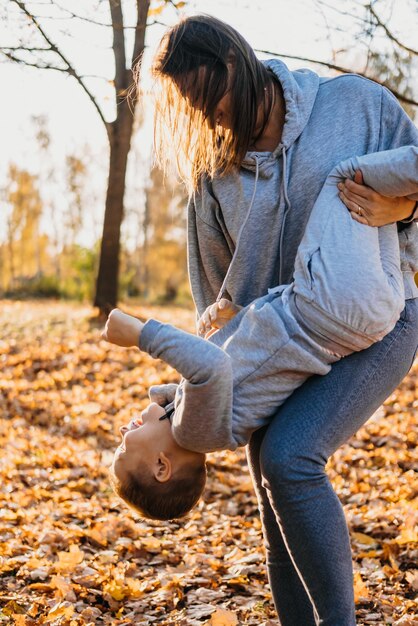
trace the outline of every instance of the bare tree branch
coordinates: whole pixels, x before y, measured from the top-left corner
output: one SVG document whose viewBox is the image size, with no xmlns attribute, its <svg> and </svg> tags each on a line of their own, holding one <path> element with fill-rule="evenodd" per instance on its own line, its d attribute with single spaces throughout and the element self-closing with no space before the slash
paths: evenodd
<svg viewBox="0 0 418 626">
<path fill-rule="evenodd" d="M 136 28 L 133 26 L 123 26 L 123 24 L 116 24 L 100 22 L 84 16 L 75 13 L 69 9 L 61 5 L 57 2 L 53 3 L 61 10 L 68 14 L 69 18 L 73 18 L 90 23 L 97 26 L 127 30 L 128 29 L 134 30 Z"/>
<path fill-rule="evenodd" d="M 144 3 L 139 0 L 137 0 L 137 14 L 136 33 L 134 47 L 132 57 L 132 66 L 138 61 L 141 54 L 144 49 L 145 45 L 145 30 L 147 26 L 147 17 L 149 9 L 150 4 L 150 0 L 148 0 Z"/>
<path fill-rule="evenodd" d="M 418 56 L 418 50 L 409 47 L 404 44 L 397 38 L 381 20 L 375 11 L 371 3 L 366 7 L 370 13 L 375 19 L 378 26 L 383 29 L 389 39 L 396 43 L 398 46 L 411 54 Z"/>
<path fill-rule="evenodd" d="M 69 9 L 60 5 L 56 2 L 52 3 L 62 11 L 67 13 L 67 15 L 62 17 L 52 16 L 43 16 L 43 19 L 49 19 L 54 21 L 59 20 L 77 19 L 91 24 L 97 26 L 108 28 L 113 28 L 112 23 L 107 23 L 98 21 L 75 13 Z M 168 28 L 168 24 L 158 20 L 154 19 L 153 21 L 147 23 L 147 28 L 154 25 L 159 25 Z M 131 26 L 127 25 L 123 25 L 123 31 L 138 29 L 136 25 Z"/>
<path fill-rule="evenodd" d="M 411 48 L 404 44 L 398 39 L 381 19 L 373 7 L 374 2 L 370 2 L 364 5 L 364 9 L 369 12 L 374 19 L 374 25 L 383 29 L 388 38 L 395 42 L 399 47 L 414 55 L 418 55 L 418 50 Z M 324 6 L 330 10 L 337 12 L 341 15 L 349 17 L 353 20 L 364 24 L 367 20 L 364 18 L 360 18 L 352 13 L 344 10 L 323 0 L 315 0 L 315 4 Z"/>
<path fill-rule="evenodd" d="M 52 66 L 47 69 L 55 69 L 59 71 L 66 71 L 69 75 L 74 77 L 79 83 L 88 96 L 95 107 L 109 135 L 110 129 L 110 125 L 106 120 L 102 111 L 93 95 L 85 84 L 81 77 L 65 56 L 52 41 L 48 36 L 33 14 L 28 10 L 24 2 L 20 0 L 12 0 L 30 20 L 48 45 L 49 46 L 48 50 L 54 52 L 63 62 L 67 66 L 64 68 L 60 68 L 56 66 Z M 38 65 L 35 65 L 22 60 L 12 59 L 18 62 L 23 63 L 30 66 L 39 67 Z M 46 66 L 41 66 L 40 69 L 46 69 Z"/>
<path fill-rule="evenodd" d="M 50 48 L 40 47 L 36 47 L 14 46 L 8 46 L 6 47 L 0 47 L 0 51 L 23 51 L 36 52 L 40 51 L 43 52 L 47 52 L 51 51 Z"/>
<path fill-rule="evenodd" d="M 42 69 L 55 70 L 64 73 L 68 73 L 67 68 L 61 68 L 57 66 L 51 65 L 43 61 L 33 62 L 33 63 L 20 58 L 5 50 L 0 50 L 1 53 L 7 58 L 12 61 L 25 66 L 32 67 L 38 69 Z"/>
<path fill-rule="evenodd" d="M 116 100 L 118 104 L 120 96 L 124 96 L 127 88 L 126 71 L 126 59 L 125 44 L 123 28 L 123 15 L 122 11 L 121 0 L 109 0 L 109 5 L 113 29 L 113 44 L 112 44 L 115 62 L 115 74 Z"/>
<path fill-rule="evenodd" d="M 353 73 L 351 69 L 347 68 L 331 63 L 294 55 L 277 53 L 270 51 L 258 49 L 254 49 L 257 52 L 275 57 L 287 58 L 315 64 L 327 67 L 340 72 L 344 74 Z M 408 97 L 391 88 L 390 91 L 402 102 L 418 107 L 418 101 Z M 372 77 L 366 75 L 360 72 L 354 72 L 357 74 L 374 82 L 383 86 L 387 86 L 384 83 Z"/>
<path fill-rule="evenodd" d="M 61 68 L 55 65 L 52 65 L 42 60 L 35 62 L 30 62 L 15 55 L 10 52 L 12 50 L 14 51 L 27 50 L 31 51 L 36 50 L 46 51 L 44 48 L 35 49 L 17 48 L 8 48 L 0 51 L 6 58 L 18 64 L 43 70 L 45 69 L 58 71 L 64 73 L 68 73 L 67 68 Z M 82 79 L 86 79 L 87 78 L 106 81 L 107 82 L 106 78 L 102 76 L 90 74 L 86 74 L 79 77 Z"/>
<path fill-rule="evenodd" d="M 365 20 L 361 18 L 351 12 L 344 10 L 340 8 L 334 4 L 329 3 L 324 0 L 315 0 L 315 3 L 317 6 L 321 5 L 329 10 L 342 16 L 350 18 L 353 22 L 357 22 L 360 26 Z"/>
</svg>

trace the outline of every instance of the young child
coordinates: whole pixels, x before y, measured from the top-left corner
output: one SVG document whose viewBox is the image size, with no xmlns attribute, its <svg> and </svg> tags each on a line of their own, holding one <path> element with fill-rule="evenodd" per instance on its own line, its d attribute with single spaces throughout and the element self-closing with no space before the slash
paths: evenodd
<svg viewBox="0 0 418 626">
<path fill-rule="evenodd" d="M 183 377 L 180 384 L 151 388 L 149 405 L 138 420 L 121 429 L 124 440 L 115 453 L 111 481 L 117 493 L 144 516 L 156 519 L 169 519 L 182 516 L 196 503 L 205 485 L 205 452 L 247 445 L 253 431 L 268 423 L 284 400 L 312 374 L 327 374 L 334 362 L 354 351 L 364 350 L 392 330 L 404 306 L 405 297 L 399 254 L 399 241 L 396 224 L 374 228 L 355 222 L 339 200 L 337 183 L 361 170 L 366 184 L 385 196 L 406 196 L 418 200 L 418 148 L 410 146 L 386 152 L 376 153 L 350 159 L 338 165 L 327 178 L 313 209 L 297 254 L 293 283 L 275 288 L 243 309 L 221 298 L 204 313 L 198 325 L 202 333 L 211 328 L 204 339 L 151 319 L 144 323 L 115 309 L 109 316 L 103 335 L 106 340 L 121 346 L 137 346 L 155 358 L 160 358 L 175 368 Z"/>
</svg>

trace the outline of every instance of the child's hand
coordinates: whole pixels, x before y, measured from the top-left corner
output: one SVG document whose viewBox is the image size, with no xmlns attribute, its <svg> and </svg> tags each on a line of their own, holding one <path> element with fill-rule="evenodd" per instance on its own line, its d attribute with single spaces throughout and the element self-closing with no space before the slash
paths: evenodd
<svg viewBox="0 0 418 626">
<path fill-rule="evenodd" d="M 219 302 L 216 302 L 208 307 L 201 317 L 198 322 L 198 332 L 200 336 L 204 336 L 212 329 L 219 329 L 226 325 L 243 307 L 236 305 L 223 297 Z"/>
<path fill-rule="evenodd" d="M 118 309 L 113 309 L 109 315 L 104 329 L 101 335 L 102 338 L 111 343 L 124 347 L 130 347 L 134 346 L 139 347 L 139 340 L 142 329 L 144 325 L 141 321 L 134 317 L 124 313 Z"/>
</svg>

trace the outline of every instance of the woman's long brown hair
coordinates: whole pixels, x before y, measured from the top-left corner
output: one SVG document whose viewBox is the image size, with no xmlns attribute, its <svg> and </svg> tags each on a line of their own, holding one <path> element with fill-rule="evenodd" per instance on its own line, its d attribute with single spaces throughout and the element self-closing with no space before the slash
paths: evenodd
<svg viewBox="0 0 418 626">
<path fill-rule="evenodd" d="M 215 174 L 229 173 L 241 163 L 249 147 L 254 140 L 259 105 L 264 102 L 264 123 L 260 135 L 268 118 L 272 102 L 272 82 L 268 70 L 256 57 L 252 48 L 234 28 L 211 16 L 198 15 L 183 19 L 163 36 L 152 65 L 152 74 L 155 79 L 155 145 L 159 160 L 163 163 L 174 153 L 178 171 L 190 190 L 195 189 L 202 175 L 207 175 L 212 178 Z M 215 118 L 217 104 L 228 91 L 231 97 L 230 130 L 218 125 Z"/>
</svg>

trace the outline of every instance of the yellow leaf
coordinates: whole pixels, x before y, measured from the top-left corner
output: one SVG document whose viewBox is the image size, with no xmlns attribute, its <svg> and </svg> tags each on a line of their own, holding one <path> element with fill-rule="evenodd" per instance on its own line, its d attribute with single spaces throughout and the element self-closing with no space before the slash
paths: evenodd
<svg viewBox="0 0 418 626">
<path fill-rule="evenodd" d="M 376 545 L 377 542 L 371 537 L 370 536 L 363 533 L 357 532 L 352 532 L 351 535 L 352 539 L 359 543 L 366 545 Z"/>
<path fill-rule="evenodd" d="M 359 558 L 376 558 L 381 556 L 382 554 L 382 550 L 364 550 L 356 553 L 356 557 Z"/>
<path fill-rule="evenodd" d="M 51 578 L 51 585 L 57 589 L 59 594 L 61 598 L 65 598 L 68 600 L 72 600 L 72 597 L 68 597 L 67 598 L 68 594 L 74 595 L 74 601 L 76 600 L 75 595 L 73 590 L 73 586 L 68 580 L 61 576 L 57 575 L 53 575 Z"/>
<path fill-rule="evenodd" d="M 126 595 L 125 588 L 123 581 L 113 580 L 103 586 L 103 591 L 111 596 L 114 600 L 119 601 L 124 599 Z"/>
<path fill-rule="evenodd" d="M 418 542 L 418 528 L 404 528 L 398 536 L 393 540 L 398 544 L 402 545 L 404 544 Z"/>
<path fill-rule="evenodd" d="M 59 571 L 70 571 L 74 569 L 76 565 L 81 564 L 84 558 L 84 554 L 77 545 L 73 544 L 69 547 L 69 552 L 58 552 L 59 562 L 55 564 L 55 568 Z"/>
<path fill-rule="evenodd" d="M 152 8 L 149 9 L 148 14 L 149 17 L 160 15 L 163 10 L 165 6 L 165 3 L 164 3 L 159 6 Z"/>
<path fill-rule="evenodd" d="M 133 578 L 127 578 L 126 581 L 126 585 L 129 591 L 129 596 L 132 598 L 138 598 L 143 596 L 144 595 L 143 586 L 143 581 L 138 580 Z"/>
<path fill-rule="evenodd" d="M 158 538 L 150 537 L 143 537 L 145 538 L 141 538 L 140 543 L 141 547 L 142 547 L 149 552 L 154 553 L 159 553 L 161 550 L 161 542 Z"/>
<path fill-rule="evenodd" d="M 208 624 L 210 626 L 235 626 L 239 623 L 235 613 L 231 611 L 219 608 L 212 615 L 210 620 Z"/>
<path fill-rule="evenodd" d="M 2 609 L 3 614 L 8 616 L 18 614 L 22 614 L 25 612 L 23 607 L 16 602 L 15 600 L 11 600 L 4 605 Z"/>
<path fill-rule="evenodd" d="M 400 619 L 393 623 L 393 626 L 417 626 L 418 622 L 414 617 L 413 615 L 407 616 L 409 615 L 404 615 L 404 616 L 400 618 Z"/>
<path fill-rule="evenodd" d="M 73 614 L 75 609 L 73 605 L 67 602 L 64 602 L 55 604 L 49 612 L 45 620 L 47 622 L 61 618 L 70 618 Z"/>
<path fill-rule="evenodd" d="M 360 572 L 355 572 L 354 577 L 354 594 L 356 603 L 362 600 L 368 599 L 370 594 L 369 590 L 362 579 Z"/>
</svg>

